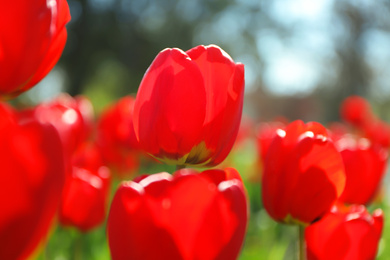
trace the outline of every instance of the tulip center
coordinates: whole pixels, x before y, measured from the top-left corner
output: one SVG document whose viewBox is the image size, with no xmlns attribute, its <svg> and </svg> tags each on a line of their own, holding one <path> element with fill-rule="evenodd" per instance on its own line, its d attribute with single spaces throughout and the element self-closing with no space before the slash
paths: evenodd
<svg viewBox="0 0 390 260">
<path fill-rule="evenodd" d="M 284 223 L 292 225 L 299 225 L 305 227 L 309 225 L 311 223 L 308 223 L 301 221 L 298 219 L 293 218 L 289 213 L 283 220 Z"/>
<path fill-rule="evenodd" d="M 211 151 L 207 149 L 206 145 L 204 141 L 192 148 L 185 161 L 185 164 L 201 164 L 203 165 L 208 163 L 211 159 Z"/>
<path fill-rule="evenodd" d="M 177 159 L 173 159 L 166 156 L 160 157 L 154 157 L 158 159 L 160 159 L 159 160 L 171 165 L 195 165 L 202 166 L 207 164 L 211 161 L 211 157 L 212 153 L 206 146 L 205 142 L 203 140 L 202 142 L 192 148 L 190 152 L 181 157 Z"/>
</svg>

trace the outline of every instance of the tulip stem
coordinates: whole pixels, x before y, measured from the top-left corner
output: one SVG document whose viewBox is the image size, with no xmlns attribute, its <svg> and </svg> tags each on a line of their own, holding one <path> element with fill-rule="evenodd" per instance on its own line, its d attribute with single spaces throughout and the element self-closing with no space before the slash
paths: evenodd
<svg viewBox="0 0 390 260">
<path fill-rule="evenodd" d="M 82 260 L 83 258 L 83 234 L 78 232 L 75 245 L 74 256 L 74 260 Z"/>
<path fill-rule="evenodd" d="M 305 227 L 301 225 L 299 225 L 298 228 L 299 228 L 299 232 L 298 253 L 298 259 L 301 260 L 305 260 L 306 258 L 305 238 L 304 235 L 305 231 Z"/>
</svg>

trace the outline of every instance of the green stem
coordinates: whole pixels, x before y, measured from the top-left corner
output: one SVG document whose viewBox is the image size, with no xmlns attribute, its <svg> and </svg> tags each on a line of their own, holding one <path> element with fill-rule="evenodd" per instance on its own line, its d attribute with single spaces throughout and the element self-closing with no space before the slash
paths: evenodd
<svg viewBox="0 0 390 260">
<path fill-rule="evenodd" d="M 74 258 L 74 260 L 82 260 L 83 258 L 83 233 L 79 232 L 78 231 L 75 241 Z"/>
<path fill-rule="evenodd" d="M 304 235 L 305 231 L 305 227 L 301 225 L 298 226 L 299 230 L 299 238 L 298 247 L 299 245 L 298 254 L 298 259 L 301 260 L 305 260 L 306 258 L 305 238 Z"/>
<path fill-rule="evenodd" d="M 48 254 L 49 256 L 48 250 L 49 252 L 48 247 L 48 243 L 47 241 L 42 251 L 42 259 L 45 260 L 49 259 Z"/>
</svg>

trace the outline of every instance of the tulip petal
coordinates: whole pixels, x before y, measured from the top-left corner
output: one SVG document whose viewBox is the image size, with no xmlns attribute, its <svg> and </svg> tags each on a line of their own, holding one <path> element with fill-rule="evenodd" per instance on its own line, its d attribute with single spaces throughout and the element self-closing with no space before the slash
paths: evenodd
<svg viewBox="0 0 390 260">
<path fill-rule="evenodd" d="M 183 52 L 177 49 L 164 49 L 156 58 L 146 73 L 142 81 L 138 91 L 134 109 L 134 126 L 135 132 L 140 143 L 147 152 L 161 158 L 168 157 L 179 159 L 190 152 L 192 147 L 200 143 L 200 138 L 199 134 L 203 126 L 205 116 L 206 94 L 202 76 L 196 64 Z"/>
<path fill-rule="evenodd" d="M 232 173 L 225 173 L 221 170 L 209 171 L 199 174 L 193 170 L 182 169 L 178 171 L 172 176 L 166 173 L 161 173 L 138 178 L 136 182 L 130 182 L 121 186 L 118 190 L 113 200 L 108 221 L 108 238 L 113 259 L 173 259 L 198 259 L 211 260 L 220 259 L 231 260 L 236 259 L 241 248 L 246 228 L 248 210 L 243 186 L 241 181 L 235 178 L 224 180 L 216 184 L 217 180 L 234 174 Z M 219 175 L 214 180 L 213 174 Z"/>
<path fill-rule="evenodd" d="M 2 145 L 1 155 L 2 161 L 2 172 L 0 184 L 0 203 L 1 207 L 0 222 L 0 259 L 25 259 L 47 235 L 57 209 L 65 178 L 64 163 L 60 140 L 57 133 L 52 126 L 40 124 L 36 122 L 31 122 L 21 126 L 13 125 L 1 129 L 0 141 Z"/>
<path fill-rule="evenodd" d="M 244 91 L 244 64 L 235 64 L 231 57 L 225 52 L 217 46 L 213 45 L 205 46 L 200 45 L 186 52 L 198 66 L 202 73 L 205 82 L 207 99 L 206 106 L 206 112 L 204 133 L 207 149 L 213 151 L 213 158 L 211 166 L 218 164 L 224 160 L 231 149 L 236 138 L 241 120 Z"/>
</svg>

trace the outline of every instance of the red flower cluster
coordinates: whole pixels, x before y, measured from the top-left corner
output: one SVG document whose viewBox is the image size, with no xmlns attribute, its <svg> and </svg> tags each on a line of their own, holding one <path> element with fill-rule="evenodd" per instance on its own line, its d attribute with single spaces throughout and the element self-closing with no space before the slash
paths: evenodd
<svg viewBox="0 0 390 260">
<path fill-rule="evenodd" d="M 2 171 L 0 185 L 0 259 L 25 259 L 31 254 L 47 234 L 57 211 L 65 178 L 65 163 L 61 140 L 57 131 L 52 125 L 33 117 L 25 118 L 5 104 L 0 104 L 0 128 L 1 156 Z M 65 0 L 56 0 L 48 1 L 44 0 L 30 1 L 17 0 L 15 1 L 2 1 L 0 5 L 0 33 L 1 37 L 0 52 L 0 96 L 1 100 L 12 98 L 29 89 L 39 82 L 53 67 L 59 58 L 65 45 L 67 34 L 65 26 L 70 19 L 68 4 Z"/>
<path fill-rule="evenodd" d="M 133 111 L 135 99 L 131 96 L 127 96 L 120 99 L 120 100 L 103 111 L 97 123 L 96 143 L 105 164 L 109 166 L 122 178 L 133 175 L 138 170 L 139 164 L 139 145 L 135 135 L 133 124 Z"/>
<path fill-rule="evenodd" d="M 244 65 L 236 62 L 216 45 L 201 46 L 185 51 L 176 48 L 161 50 L 144 75 L 136 99 L 128 95 L 106 109 L 95 122 L 92 106 L 87 98 L 64 95 L 31 108 L 16 110 L 0 102 L 0 134 L 2 169 L 0 185 L 0 259 L 26 259 L 46 237 L 57 213 L 60 224 L 74 227 L 86 232 L 102 224 L 106 218 L 111 181 L 111 169 L 121 178 L 133 176 L 139 168 L 139 149 L 161 161 L 181 167 L 188 166 L 213 167 L 224 161 L 234 145 L 240 126 L 244 93 Z M 304 123 L 298 120 L 289 124 L 263 125 L 258 132 L 259 150 L 264 171 L 262 177 L 262 196 L 264 208 L 275 221 L 304 226 L 308 259 L 375 259 L 383 226 L 383 214 L 380 209 L 370 215 L 365 207 L 375 198 L 385 172 L 390 144 L 390 126 L 375 116 L 367 100 L 354 95 L 343 102 L 340 112 L 343 119 L 350 124 L 329 130 L 317 122 Z M 232 168 L 197 171 L 190 169 L 180 169 L 171 175 L 165 172 L 149 175 L 142 175 L 121 184 L 111 204 L 107 225 L 107 233 L 112 259 L 215 259 L 232 260 L 238 257 L 244 240 L 248 217 L 248 205 L 246 191 L 239 173 Z M 66 0 L 44 0 L 28 1 L 16 0 L 0 3 L 0 25 L 13 24 L 0 27 L 0 95 L 2 100 L 14 97 L 36 85 L 54 66 L 62 53 L 67 37 L 66 24 L 71 18 Z M 241 126 L 243 137 L 251 133 L 252 123 Z"/>
<path fill-rule="evenodd" d="M 133 181 L 123 183 L 117 191 L 111 206 L 108 221 L 108 237 L 112 259 L 236 259 L 242 246 L 247 224 L 248 214 L 246 194 L 241 178 L 236 170 L 230 168 L 223 170 L 209 170 L 199 173 L 193 170 L 180 169 L 173 176 L 167 173 L 162 173 L 140 177 Z M 141 83 L 135 102 L 133 116 L 135 134 L 141 148 L 154 157 L 168 164 L 213 166 L 223 161 L 231 150 L 238 132 L 242 112 L 244 85 L 244 68 L 242 64 L 237 64 L 219 47 L 211 45 L 196 47 L 186 52 L 176 49 L 166 49 L 159 53 L 147 71 Z"/>
<path fill-rule="evenodd" d="M 92 105 L 83 97 L 73 98 L 65 95 L 54 100 L 20 111 L 14 111 L 6 105 L 0 104 L 1 155 L 3 170 L 0 193 L 1 206 L 0 227 L 0 259 L 23 259 L 28 257 L 46 235 L 59 205 L 59 220 L 62 225 L 74 226 L 85 232 L 101 224 L 105 218 L 110 182 L 109 166 L 122 176 L 133 174 L 138 167 L 138 144 L 148 153 L 158 159 L 179 165 L 194 165 L 213 166 L 222 162 L 228 154 L 236 138 L 242 113 L 244 86 L 244 64 L 235 63 L 219 46 L 197 46 L 186 52 L 176 49 L 166 49 L 158 55 L 146 73 L 139 90 L 136 101 L 130 97 L 125 97 L 104 112 L 99 119 L 95 133 Z M 111 211 L 109 224 L 110 244 L 114 258 L 127 255 L 130 247 L 130 256 L 144 256 L 148 259 L 155 259 L 165 255 L 169 258 L 234 259 L 238 256 L 245 234 L 247 219 L 247 207 L 245 190 L 237 172 L 231 168 L 225 171 L 213 170 L 200 173 L 183 170 L 171 178 L 160 174 L 141 179 L 119 189 Z M 0 95 L 3 100 L 14 97 L 36 85 L 56 64 L 64 48 L 67 36 L 65 25 L 70 19 L 69 9 L 66 0 L 43 0 L 31 1 L 17 0 L 3 2 L 0 6 L 0 24 L 13 26 L 1 26 L 0 63 Z M 153 237 L 160 233 L 168 239 L 165 243 L 167 248 Z M 165 248 L 162 252 L 154 251 L 147 247 L 153 241 L 156 249 Z M 141 187 L 145 194 L 135 194 Z M 134 231 L 139 233 L 134 241 Z M 135 198 L 125 197 L 134 193 Z"/>
<path fill-rule="evenodd" d="M 34 120 L 54 126 L 60 137 L 65 161 L 66 177 L 65 185 L 62 196 L 59 213 L 59 219 L 61 224 L 68 226 L 74 226 L 83 231 L 87 231 L 103 223 L 106 216 L 110 180 L 110 171 L 104 165 L 100 155 L 97 150 L 95 145 L 87 143 L 93 128 L 93 110 L 89 100 L 83 97 L 79 97 L 73 98 L 67 95 L 62 95 L 51 101 L 21 111 L 18 113 L 20 121 L 27 121 Z"/>
<path fill-rule="evenodd" d="M 65 226 L 73 226 L 84 232 L 88 231 L 102 224 L 106 218 L 108 206 L 109 189 L 111 184 L 110 170 L 103 158 L 102 150 L 95 139 L 93 110 L 89 100 L 84 97 L 73 98 L 67 95 L 62 95 L 55 99 L 32 107 L 17 111 L 4 104 L 0 104 L 0 113 L 1 119 L 0 127 L 3 148 L 1 151 L 5 174 L 2 174 L 1 197 L 4 214 L 0 218 L 0 259 L 16 259 L 27 257 L 45 237 L 57 212 L 60 223 Z M 108 143 L 112 140 L 119 140 L 122 136 L 120 131 L 106 131 L 104 138 L 98 139 L 102 143 Z M 122 128 L 125 133 L 133 131 L 130 123 L 126 126 L 121 120 L 109 121 L 112 129 Z M 110 147 L 114 155 L 118 154 L 116 160 L 110 166 L 118 167 L 124 164 L 124 158 L 120 156 L 121 148 Z M 132 151 L 135 155 L 136 146 Z M 126 122 L 132 122 L 130 117 Z"/>
<path fill-rule="evenodd" d="M 300 121 L 293 122 L 284 127 L 279 126 L 271 127 L 263 124 L 258 132 L 259 148 L 262 154 L 262 161 L 264 165 L 262 184 L 262 197 L 264 206 L 272 218 L 280 222 L 298 224 L 307 226 L 306 231 L 307 253 L 308 259 L 374 259 L 376 255 L 383 224 L 383 214 L 381 210 L 376 210 L 371 217 L 364 206 L 370 203 L 377 194 L 386 169 L 390 136 L 387 124 L 375 117 L 371 110 L 369 103 L 361 97 L 351 96 L 344 101 L 341 110 L 341 115 L 354 129 L 350 130 L 348 125 L 337 123 L 333 124 L 329 130 L 317 123 L 304 124 Z"/>
</svg>

